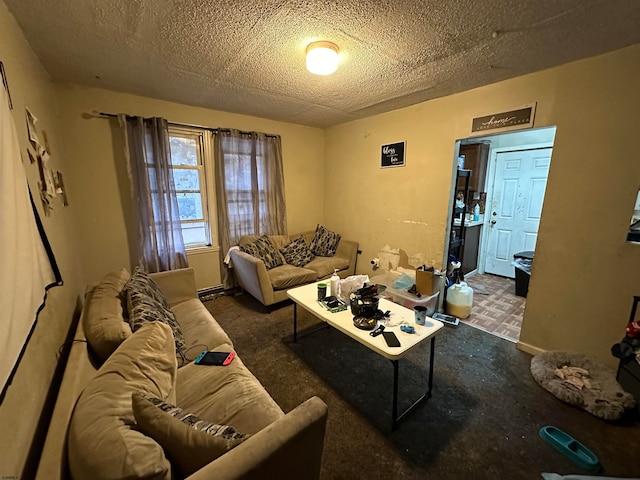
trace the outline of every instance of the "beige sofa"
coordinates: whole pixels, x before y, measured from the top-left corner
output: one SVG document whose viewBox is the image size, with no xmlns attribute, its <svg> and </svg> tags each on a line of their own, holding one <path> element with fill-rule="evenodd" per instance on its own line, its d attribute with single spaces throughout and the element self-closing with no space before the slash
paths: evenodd
<svg viewBox="0 0 640 480">
<path fill-rule="evenodd" d="M 178 366 L 172 329 L 162 322 L 150 322 L 133 333 L 123 318 L 123 308 L 117 291 L 130 275 L 122 269 L 106 276 L 100 284 L 87 290 L 83 311 L 73 343 L 41 457 L 36 479 L 95 478 L 187 478 L 191 479 L 278 478 L 319 478 L 327 414 L 327 406 L 315 396 L 285 414 L 237 356 L 228 366 L 205 366 L 188 363 Z M 250 437 L 189 475 L 181 475 L 170 453 L 183 445 L 159 445 L 145 434 L 132 411 L 132 395 L 127 388 L 147 391 L 209 422 L 231 426 Z M 202 349 L 230 351 L 233 343 L 198 298 L 192 268 L 152 274 L 181 327 L 188 358 L 193 359 Z M 112 329 L 105 342 L 97 344 L 96 337 L 105 337 L 105 326 L 117 317 L 115 336 Z M 105 435 L 105 431 L 117 430 L 117 442 Z M 186 444 L 186 461 L 194 460 Z"/>
<path fill-rule="evenodd" d="M 240 287 L 267 306 L 283 301 L 288 298 L 286 293 L 288 289 L 331 277 L 335 269 L 342 279 L 355 274 L 359 243 L 341 238 L 338 244 L 334 257 L 317 257 L 303 267 L 298 267 L 287 264 L 283 257 L 283 265 L 267 270 L 263 261 L 251 255 L 236 249 L 230 251 L 231 266 Z M 302 235 L 309 247 L 316 231 L 309 231 L 301 234 L 267 236 L 278 250 L 293 239 Z M 257 234 L 240 237 L 239 246 L 254 242 L 258 238 Z"/>
</svg>

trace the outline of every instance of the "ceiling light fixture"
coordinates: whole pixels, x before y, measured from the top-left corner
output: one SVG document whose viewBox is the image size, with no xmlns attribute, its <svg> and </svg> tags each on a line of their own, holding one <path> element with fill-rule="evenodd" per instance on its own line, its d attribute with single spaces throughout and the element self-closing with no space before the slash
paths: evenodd
<svg viewBox="0 0 640 480">
<path fill-rule="evenodd" d="M 308 45 L 306 52 L 306 66 L 309 72 L 319 75 L 328 75 L 336 71 L 338 66 L 338 46 L 332 42 L 324 41 L 318 41 Z"/>
</svg>

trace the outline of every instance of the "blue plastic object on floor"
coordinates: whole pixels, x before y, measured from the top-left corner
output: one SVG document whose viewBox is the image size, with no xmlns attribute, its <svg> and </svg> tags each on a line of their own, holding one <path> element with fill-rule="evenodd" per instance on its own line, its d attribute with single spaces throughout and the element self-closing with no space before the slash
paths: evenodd
<svg viewBox="0 0 640 480">
<path fill-rule="evenodd" d="M 540 436 L 557 450 L 582 468 L 592 472 L 598 472 L 602 469 L 597 456 L 581 443 L 574 439 L 573 437 L 554 426 L 543 426 L 539 432 Z"/>
</svg>

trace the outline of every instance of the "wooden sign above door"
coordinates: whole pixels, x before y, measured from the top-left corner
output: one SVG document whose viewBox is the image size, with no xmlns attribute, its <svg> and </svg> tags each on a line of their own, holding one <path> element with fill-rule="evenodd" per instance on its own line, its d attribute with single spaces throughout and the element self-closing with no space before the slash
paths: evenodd
<svg viewBox="0 0 640 480">
<path fill-rule="evenodd" d="M 479 117 L 473 118 L 471 132 L 491 131 L 493 133 L 503 131 L 518 129 L 533 128 L 536 106 L 536 102 L 514 110 L 486 115 Z"/>
</svg>

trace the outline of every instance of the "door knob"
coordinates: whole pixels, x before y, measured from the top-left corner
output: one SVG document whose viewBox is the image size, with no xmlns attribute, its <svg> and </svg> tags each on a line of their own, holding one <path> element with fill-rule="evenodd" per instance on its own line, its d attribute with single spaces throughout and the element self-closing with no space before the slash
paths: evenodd
<svg viewBox="0 0 640 480">
<path fill-rule="evenodd" d="M 492 226 L 493 225 L 496 223 L 496 220 L 493 220 L 490 222 Z"/>
</svg>

